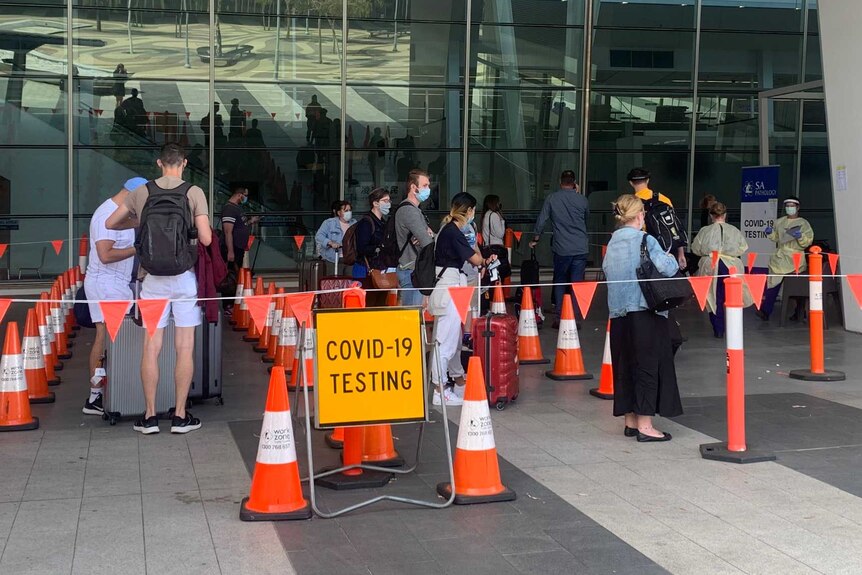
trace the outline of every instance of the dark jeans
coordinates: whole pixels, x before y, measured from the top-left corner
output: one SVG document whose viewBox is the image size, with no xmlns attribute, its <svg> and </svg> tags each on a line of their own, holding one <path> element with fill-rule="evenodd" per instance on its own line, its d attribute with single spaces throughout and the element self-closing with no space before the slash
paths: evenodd
<svg viewBox="0 0 862 575">
<path fill-rule="evenodd" d="M 562 256 L 554 253 L 553 258 L 554 267 L 553 278 L 553 284 L 562 284 L 583 281 L 587 262 L 587 255 Z M 564 289 L 566 293 L 571 293 L 571 289 L 564 285 L 555 285 L 553 289 L 553 303 L 556 307 L 557 313 L 562 313 L 562 306 Z"/>
<path fill-rule="evenodd" d="M 725 332 L 725 311 L 724 307 L 725 301 L 725 293 L 724 278 L 716 278 L 716 292 L 715 296 L 716 312 L 708 314 L 714 331 L 715 336 L 723 336 Z M 718 270 L 717 275 L 728 275 L 729 271 L 725 264 L 719 260 L 718 265 Z"/>
<path fill-rule="evenodd" d="M 777 297 L 781 288 L 781 282 L 779 284 L 771 288 L 767 288 L 764 292 L 763 301 L 760 310 L 768 319 L 773 311 Z"/>
</svg>

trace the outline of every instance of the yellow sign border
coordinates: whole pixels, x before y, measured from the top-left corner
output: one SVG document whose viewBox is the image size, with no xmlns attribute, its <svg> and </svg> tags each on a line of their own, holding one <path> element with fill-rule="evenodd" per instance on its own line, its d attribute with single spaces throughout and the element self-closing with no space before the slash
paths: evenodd
<svg viewBox="0 0 862 575">
<path fill-rule="evenodd" d="M 381 424 L 398 424 L 427 422 L 429 417 L 427 391 L 427 370 L 425 332 L 425 322 L 420 308 L 406 307 L 396 308 L 356 308 L 342 309 L 338 308 L 314 310 L 314 336 L 315 340 L 314 369 L 315 380 L 314 391 L 314 429 L 331 429 L 335 427 L 348 427 Z M 397 313 L 416 316 L 416 329 L 415 338 L 420 344 L 421 384 L 423 409 L 421 417 L 416 417 L 376 419 L 364 419 L 358 416 L 354 419 L 334 421 L 320 421 L 320 393 L 321 385 L 319 361 L 321 352 L 320 343 L 320 331 L 318 327 L 318 316 L 338 314 L 366 314 Z"/>
</svg>

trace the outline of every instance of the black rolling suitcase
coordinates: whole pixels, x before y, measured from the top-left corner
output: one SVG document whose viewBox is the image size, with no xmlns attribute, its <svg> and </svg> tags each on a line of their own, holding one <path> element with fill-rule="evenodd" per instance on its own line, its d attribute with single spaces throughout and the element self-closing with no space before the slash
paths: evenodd
<svg viewBox="0 0 862 575">
<path fill-rule="evenodd" d="M 220 310 L 217 323 L 208 323 L 205 318 L 195 331 L 194 372 L 189 394 L 189 400 L 198 401 L 215 398 L 218 405 L 223 405 L 222 389 L 222 314 Z"/>
</svg>

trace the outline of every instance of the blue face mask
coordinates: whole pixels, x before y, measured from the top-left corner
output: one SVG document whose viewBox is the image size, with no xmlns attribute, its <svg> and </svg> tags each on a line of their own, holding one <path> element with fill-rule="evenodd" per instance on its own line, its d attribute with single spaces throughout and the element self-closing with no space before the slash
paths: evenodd
<svg viewBox="0 0 862 575">
<path fill-rule="evenodd" d="M 379 209 L 381 213 L 383 216 L 387 216 L 390 212 L 391 208 L 391 202 L 386 202 L 388 203 L 380 203 L 379 205 Z"/>
<path fill-rule="evenodd" d="M 429 198 L 431 193 L 430 188 L 426 187 L 419 190 L 418 191 L 418 198 L 420 202 L 420 203 L 425 201 Z"/>
<path fill-rule="evenodd" d="M 247 204 L 248 200 L 248 196 L 245 196 L 245 195 L 241 197 L 241 204 Z"/>
<path fill-rule="evenodd" d="M 468 242 L 471 247 L 475 247 L 477 240 L 475 231 L 469 222 L 461 229 L 461 230 Z"/>
<path fill-rule="evenodd" d="M 470 225 L 474 222 L 475 218 L 475 216 L 471 216 L 468 221 L 467 224 Z"/>
</svg>

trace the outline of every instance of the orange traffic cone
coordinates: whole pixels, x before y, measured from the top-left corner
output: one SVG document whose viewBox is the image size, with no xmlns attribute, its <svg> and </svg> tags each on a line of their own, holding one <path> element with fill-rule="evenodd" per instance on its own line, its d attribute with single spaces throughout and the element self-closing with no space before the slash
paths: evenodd
<svg viewBox="0 0 862 575">
<path fill-rule="evenodd" d="M 289 373 L 292 372 L 297 340 L 297 323 L 288 301 L 285 298 L 282 316 L 282 321 L 279 336 L 279 342 L 275 357 L 274 365 L 281 366 Z"/>
<path fill-rule="evenodd" d="M 79 263 L 78 268 L 81 273 L 85 273 L 87 268 L 88 262 L 89 241 L 86 233 L 82 235 L 79 241 Z"/>
<path fill-rule="evenodd" d="M 404 459 L 395 449 L 392 432 L 390 424 L 382 424 L 380 425 L 371 425 L 365 427 L 363 452 L 362 459 L 363 462 L 384 467 L 400 467 L 404 465 Z"/>
<path fill-rule="evenodd" d="M 335 449 L 339 449 L 343 448 L 344 439 L 345 433 L 345 427 L 337 427 L 332 431 L 325 434 L 325 441 L 329 447 Z"/>
<path fill-rule="evenodd" d="M 455 504 L 466 504 L 509 501 L 516 499 L 516 494 L 504 486 L 501 480 L 481 360 L 478 356 L 472 356 L 469 361 L 467 373 L 467 380 L 454 460 Z M 452 493 L 451 483 L 441 483 L 437 485 L 437 493 L 448 499 Z"/>
<path fill-rule="evenodd" d="M 2 356 L 0 360 L 0 432 L 30 430 L 39 428 L 38 418 L 32 416 L 25 377 L 17 322 L 8 322 Z"/>
<path fill-rule="evenodd" d="M 261 360 L 266 363 L 274 363 L 278 348 L 278 342 L 279 342 L 285 302 L 286 297 L 276 297 L 274 301 L 275 305 L 272 317 L 272 324 L 266 352 Z M 277 295 L 283 295 L 285 292 L 284 288 L 278 288 Z"/>
<path fill-rule="evenodd" d="M 566 380 L 579 380 L 592 379 L 593 376 L 585 371 L 584 365 L 571 298 L 570 294 L 565 294 L 564 297 L 560 322 L 557 348 L 554 369 L 545 373 L 548 378 L 559 381 Z"/>
<path fill-rule="evenodd" d="M 252 348 L 259 353 L 266 353 L 268 349 L 269 341 L 272 329 L 273 319 L 275 312 L 275 307 L 276 303 L 275 298 L 271 298 L 268 307 L 264 327 L 260 334 L 257 344 Z M 275 295 L 276 291 L 275 282 L 270 282 L 266 293 L 271 296 Z"/>
<path fill-rule="evenodd" d="M 64 366 L 63 362 L 58 359 L 58 351 L 59 348 L 56 334 L 54 330 L 54 322 L 50 304 L 46 301 L 41 301 L 42 307 L 42 316 L 44 319 L 46 333 L 48 337 L 52 352 L 52 357 L 54 365 L 55 371 L 62 371 Z M 49 297 L 48 293 L 42 292 L 40 296 L 40 300 L 47 300 Z"/>
<path fill-rule="evenodd" d="M 240 517 L 241 521 L 264 521 L 310 519 L 312 512 L 309 503 L 304 499 L 301 487 L 288 397 L 285 385 L 285 376 L 282 368 L 276 366 L 271 376 L 256 462 L 249 497 L 242 499 Z"/>
<path fill-rule="evenodd" d="M 249 312 L 248 334 L 242 337 L 243 341 L 257 343 L 260 338 L 261 326 L 257 326 L 250 316 Z M 253 293 L 254 296 L 265 296 L 264 289 L 263 279 L 258 276 Z"/>
<path fill-rule="evenodd" d="M 398 294 L 397 290 L 390 290 L 387 295 L 386 302 L 386 307 L 397 307 L 398 303 Z"/>
<path fill-rule="evenodd" d="M 239 304 L 239 311 L 235 313 L 236 323 L 234 326 L 234 331 L 248 331 L 250 324 L 250 315 L 248 311 L 246 298 L 251 297 L 254 293 L 251 283 L 251 275 L 250 271 L 246 271 L 245 278 L 243 285 L 243 297 Z"/>
<path fill-rule="evenodd" d="M 65 323 L 62 315 L 63 313 L 58 302 L 60 299 L 60 293 L 56 282 L 51 290 L 51 300 L 55 300 L 49 304 L 51 307 L 51 316 L 56 339 L 57 339 L 57 357 L 60 359 L 70 359 L 72 355 L 69 350 L 70 345 L 67 340 L 65 330 Z"/>
<path fill-rule="evenodd" d="M 80 290 L 83 286 L 83 282 L 84 276 L 81 270 L 77 268 L 73 268 L 75 279 L 76 290 Z"/>
<path fill-rule="evenodd" d="M 608 319 L 604 349 L 603 354 L 603 359 L 599 383 L 599 387 L 590 390 L 590 394 L 601 399 L 613 399 L 614 395 L 614 389 L 613 372 L 610 345 L 610 333 L 611 323 Z"/>
<path fill-rule="evenodd" d="M 314 385 L 313 377 L 314 361 L 313 357 L 314 349 L 313 343 L 314 333 L 313 328 L 306 327 L 305 332 L 305 342 L 303 347 L 305 358 L 303 370 L 303 384 L 311 390 Z M 289 378 L 288 389 L 291 391 L 295 390 L 297 386 L 298 371 L 299 354 L 296 350 L 292 362 L 291 377 Z"/>
<path fill-rule="evenodd" d="M 67 338 L 72 339 L 78 336 L 73 329 L 73 307 L 74 293 L 71 286 L 69 278 L 68 270 L 58 276 L 61 290 L 61 299 L 65 300 L 62 305 L 63 313 L 63 319 Z"/>
<path fill-rule="evenodd" d="M 234 305 L 233 312 L 230 320 L 229 321 L 230 325 L 236 325 L 237 321 L 237 315 L 239 311 L 242 297 L 243 297 L 244 289 L 243 289 L 246 270 L 245 268 L 241 268 L 238 273 L 237 280 L 237 286 L 233 303 Z"/>
<path fill-rule="evenodd" d="M 31 308 L 27 312 L 22 349 L 23 353 L 23 365 L 30 403 L 53 403 L 56 395 L 48 389 L 47 376 L 38 329 L 35 310 Z"/>
<path fill-rule="evenodd" d="M 52 342 L 52 338 L 53 334 L 49 332 L 50 325 L 45 323 L 45 306 L 44 302 L 40 301 L 36 303 L 36 311 L 41 348 L 46 371 L 47 384 L 50 386 L 60 385 L 62 379 L 56 373 L 55 365 L 57 361 L 55 357 Z"/>
<path fill-rule="evenodd" d="M 490 313 L 495 314 L 505 314 L 507 313 L 504 295 L 503 294 L 503 290 L 499 282 L 495 287 L 493 293 L 493 299 L 490 306 Z"/>
<path fill-rule="evenodd" d="M 74 304 L 77 294 L 78 287 L 75 275 L 75 268 L 71 268 L 65 273 L 69 287 L 70 292 L 69 301 L 69 308 L 67 318 L 68 323 L 67 326 L 67 331 L 73 330 L 76 331 L 80 330 L 80 326 L 77 323 L 74 311 Z"/>
<path fill-rule="evenodd" d="M 532 289 L 528 287 L 523 289 L 523 293 L 519 318 L 518 338 L 519 346 L 519 364 L 546 364 L 551 361 L 544 357 L 542 350 L 537 326 L 534 306 L 532 298 Z"/>
</svg>

